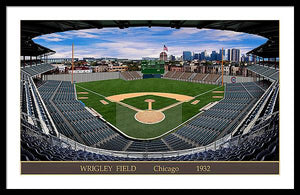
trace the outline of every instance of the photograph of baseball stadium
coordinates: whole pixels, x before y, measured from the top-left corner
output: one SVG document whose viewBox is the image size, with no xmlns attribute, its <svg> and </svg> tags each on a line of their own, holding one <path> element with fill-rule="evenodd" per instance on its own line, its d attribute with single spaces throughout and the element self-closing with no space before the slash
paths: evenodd
<svg viewBox="0 0 300 195">
<path fill-rule="evenodd" d="M 25 174 L 30 162 L 137 162 L 279 162 L 279 20 L 21 20 L 20 92 L 21 140 L 20 139 L 22 170 Z M 196 166 L 198 171 L 205 168 Z"/>
</svg>

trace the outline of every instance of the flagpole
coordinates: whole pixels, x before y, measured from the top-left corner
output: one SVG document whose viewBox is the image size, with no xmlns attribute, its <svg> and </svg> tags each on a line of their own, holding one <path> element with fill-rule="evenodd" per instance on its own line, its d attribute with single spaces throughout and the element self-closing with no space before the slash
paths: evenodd
<svg viewBox="0 0 300 195">
<path fill-rule="evenodd" d="M 72 85 L 73 83 L 73 78 L 74 64 L 74 43 L 72 43 Z"/>
<path fill-rule="evenodd" d="M 223 47 L 222 49 L 222 87 L 223 85 Z"/>
</svg>

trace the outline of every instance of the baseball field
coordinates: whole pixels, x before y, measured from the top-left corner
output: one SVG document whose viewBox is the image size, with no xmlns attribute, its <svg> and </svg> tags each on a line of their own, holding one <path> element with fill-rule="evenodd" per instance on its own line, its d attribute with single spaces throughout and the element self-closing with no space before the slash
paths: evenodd
<svg viewBox="0 0 300 195">
<path fill-rule="evenodd" d="M 151 139 L 156 138 L 168 132 L 189 119 L 199 113 L 199 109 L 211 102 L 218 101 L 223 98 L 224 87 L 216 85 L 189 82 L 156 78 L 151 79 L 146 79 L 126 81 L 121 79 L 106 80 L 81 83 L 76 84 L 77 99 L 83 102 L 87 107 L 91 107 L 104 117 L 103 118 L 116 127 L 127 136 L 138 139 Z"/>
</svg>

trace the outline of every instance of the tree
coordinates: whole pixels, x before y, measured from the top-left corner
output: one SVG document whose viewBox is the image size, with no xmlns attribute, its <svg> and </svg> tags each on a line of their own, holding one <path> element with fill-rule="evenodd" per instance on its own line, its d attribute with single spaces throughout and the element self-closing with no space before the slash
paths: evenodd
<svg viewBox="0 0 300 195">
<path fill-rule="evenodd" d="M 90 65 L 93 66 L 97 66 L 97 62 L 95 61 L 93 61 L 93 63 L 92 61 Z"/>
</svg>

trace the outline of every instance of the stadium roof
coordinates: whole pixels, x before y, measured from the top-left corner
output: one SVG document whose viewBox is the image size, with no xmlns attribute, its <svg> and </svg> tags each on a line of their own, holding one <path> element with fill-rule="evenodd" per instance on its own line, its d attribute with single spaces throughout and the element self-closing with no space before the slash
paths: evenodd
<svg viewBox="0 0 300 195">
<path fill-rule="evenodd" d="M 21 56 L 35 56 L 46 55 L 50 55 L 55 53 L 56 52 L 50 49 L 35 43 L 31 40 L 21 40 Z"/>
<path fill-rule="evenodd" d="M 227 30 L 259 35 L 268 39 L 268 42 L 247 53 L 263 57 L 279 57 L 279 21 L 277 20 L 228 20 L 23 20 L 21 23 L 21 38 L 23 43 L 30 40 L 35 37 L 46 34 L 61 32 L 72 30 L 76 30 L 97 28 L 99 29 L 116 27 L 122 29 L 130 27 L 139 27 L 146 26 L 150 27 L 154 26 L 161 27 L 169 27 L 178 29 L 183 27 L 203 29 L 201 28 L 212 29 Z M 23 44 L 22 46 L 22 52 L 23 50 Z"/>
</svg>

